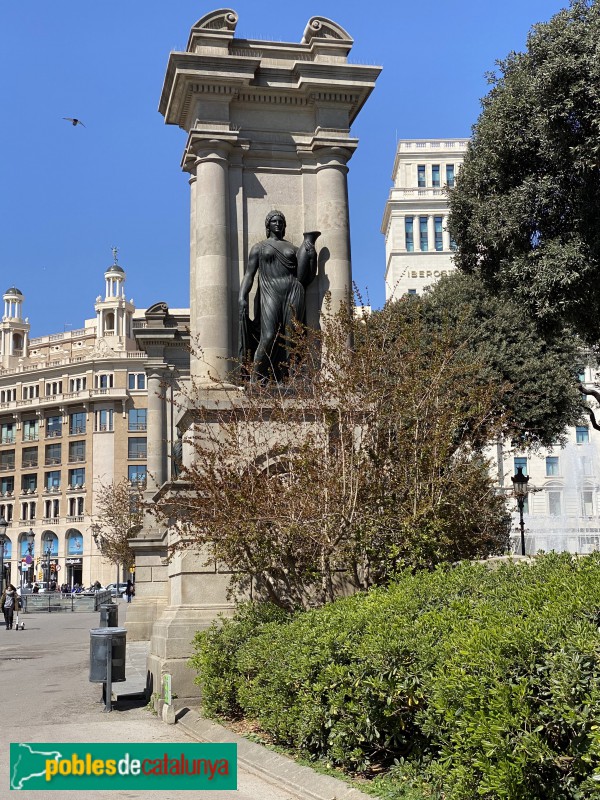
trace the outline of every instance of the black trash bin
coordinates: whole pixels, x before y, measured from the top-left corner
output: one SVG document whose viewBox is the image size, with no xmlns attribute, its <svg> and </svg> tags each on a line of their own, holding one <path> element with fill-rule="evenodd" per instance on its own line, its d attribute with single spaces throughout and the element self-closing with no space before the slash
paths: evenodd
<svg viewBox="0 0 600 800">
<path fill-rule="evenodd" d="M 121 682 L 126 680 L 125 673 L 126 643 L 126 629 L 115 627 L 101 627 L 90 630 L 90 668 L 89 681 L 98 683 L 115 682 Z M 111 667 L 109 675 L 108 665 L 109 660 Z"/>
<path fill-rule="evenodd" d="M 109 603 L 100 606 L 100 628 L 111 627 L 118 627 L 118 604 Z"/>
</svg>

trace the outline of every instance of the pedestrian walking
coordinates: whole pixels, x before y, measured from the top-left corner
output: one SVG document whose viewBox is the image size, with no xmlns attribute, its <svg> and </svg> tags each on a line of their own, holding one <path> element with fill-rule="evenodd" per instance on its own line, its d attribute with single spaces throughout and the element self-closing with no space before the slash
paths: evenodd
<svg viewBox="0 0 600 800">
<path fill-rule="evenodd" d="M 16 589 L 12 584 L 9 584 L 0 599 L 0 605 L 3 611 L 6 626 L 6 630 L 12 629 L 13 625 L 13 619 L 14 611 L 18 602 L 18 597 Z"/>
<path fill-rule="evenodd" d="M 131 603 L 132 597 L 135 593 L 134 585 L 130 579 L 127 580 L 126 589 L 126 593 L 127 603 Z"/>
</svg>

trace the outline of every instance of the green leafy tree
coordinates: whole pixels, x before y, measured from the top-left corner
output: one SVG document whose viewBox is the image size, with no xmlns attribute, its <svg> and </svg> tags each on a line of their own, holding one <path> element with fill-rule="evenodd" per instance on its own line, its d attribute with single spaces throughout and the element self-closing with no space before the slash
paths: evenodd
<svg viewBox="0 0 600 800">
<path fill-rule="evenodd" d="M 322 333 L 299 331 L 294 336 L 295 363 L 286 384 L 253 384 L 221 396 L 221 403 L 209 402 L 199 394 L 188 399 L 197 416 L 190 442 L 193 461 L 183 468 L 175 491 L 159 496 L 154 512 L 179 533 L 172 540 L 173 548 L 194 548 L 232 571 L 232 591 L 245 590 L 251 582 L 260 595 L 285 608 L 305 607 L 334 599 L 344 583 L 358 590 L 386 582 L 401 567 L 428 568 L 441 561 L 480 557 L 504 551 L 509 539 L 503 498 L 495 493 L 483 452 L 486 444 L 502 430 L 505 416 L 495 400 L 502 388 L 495 382 L 481 377 L 482 366 L 467 346 L 461 326 L 442 322 L 432 329 L 419 306 L 408 302 L 404 314 L 387 309 L 358 323 L 342 313 L 330 318 Z"/>
<path fill-rule="evenodd" d="M 546 333 L 554 334 L 565 325 L 570 325 L 593 347 L 600 337 L 600 65 L 597 51 L 600 38 L 600 4 L 595 0 L 576 0 L 548 22 L 532 27 L 524 53 L 512 53 L 498 65 L 498 72 L 489 78 L 493 87 L 486 96 L 457 183 L 450 196 L 450 232 L 457 244 L 456 263 L 461 269 L 482 279 L 492 290 L 514 298 Z"/>
<path fill-rule="evenodd" d="M 418 302 L 422 303 L 424 316 L 433 328 L 445 323 L 459 325 L 466 338 L 465 342 L 482 365 L 480 376 L 483 381 L 492 381 L 503 388 L 494 400 L 506 413 L 505 435 L 521 446 L 551 446 L 561 440 L 566 426 L 578 424 L 582 413 L 582 399 L 577 387 L 576 377 L 581 368 L 581 341 L 567 330 L 554 337 L 542 336 L 534 319 L 523 314 L 522 306 L 510 297 L 502 297 L 488 290 L 476 276 L 455 272 L 436 283 Z M 397 313 L 403 313 L 399 305 Z"/>
</svg>

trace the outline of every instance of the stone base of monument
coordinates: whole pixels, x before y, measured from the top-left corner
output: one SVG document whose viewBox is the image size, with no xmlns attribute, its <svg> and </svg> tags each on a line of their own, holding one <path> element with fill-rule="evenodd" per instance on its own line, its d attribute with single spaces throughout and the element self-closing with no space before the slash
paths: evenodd
<svg viewBox="0 0 600 800">
<path fill-rule="evenodd" d="M 209 627 L 218 614 L 231 615 L 235 609 L 231 603 L 220 605 L 199 605 L 169 606 L 154 625 L 147 665 L 147 669 L 150 674 L 153 691 L 160 691 L 164 674 L 170 674 L 173 697 L 173 704 L 177 710 L 185 706 L 196 707 L 200 702 L 200 688 L 195 682 L 196 672 L 188 666 L 188 660 L 193 654 L 193 639 L 198 631 Z"/>
<path fill-rule="evenodd" d="M 165 597 L 138 597 L 136 588 L 136 596 L 132 603 L 127 605 L 126 620 L 129 641 L 149 641 L 152 636 L 153 627 L 157 619 L 159 619 L 166 608 L 168 602 Z"/>
</svg>

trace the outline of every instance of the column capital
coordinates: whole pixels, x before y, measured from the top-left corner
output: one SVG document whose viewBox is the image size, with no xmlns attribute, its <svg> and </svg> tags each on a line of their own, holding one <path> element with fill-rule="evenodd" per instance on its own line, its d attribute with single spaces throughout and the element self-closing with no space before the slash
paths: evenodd
<svg viewBox="0 0 600 800">
<path fill-rule="evenodd" d="M 190 132 L 185 148 L 181 164 L 183 171 L 193 172 L 199 163 L 203 163 L 208 161 L 227 162 L 231 151 L 238 141 L 238 135 L 237 131 L 221 130 L 199 130 L 195 129 Z"/>
<path fill-rule="evenodd" d="M 315 142 L 312 148 L 317 161 L 316 171 L 318 171 L 324 168 L 331 168 L 343 170 L 346 174 L 348 171 L 347 162 L 349 161 L 355 148 L 350 148 L 342 146 L 328 144 L 320 145 Z"/>
</svg>

